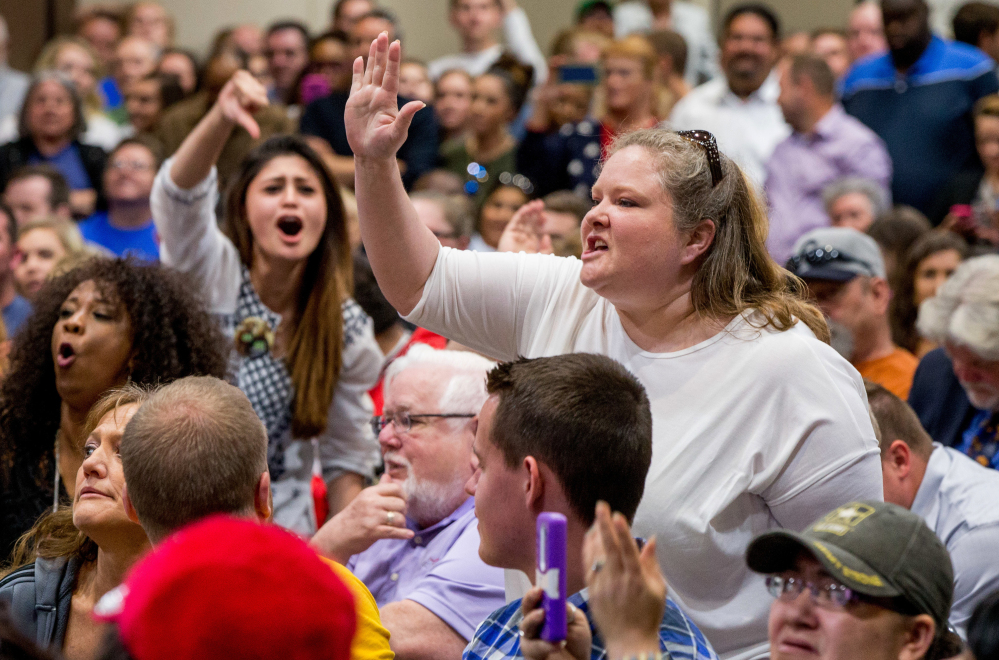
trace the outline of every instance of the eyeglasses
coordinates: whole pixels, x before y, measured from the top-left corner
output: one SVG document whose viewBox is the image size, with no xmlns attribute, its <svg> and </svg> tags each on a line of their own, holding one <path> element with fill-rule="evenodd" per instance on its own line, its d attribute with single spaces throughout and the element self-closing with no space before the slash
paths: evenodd
<svg viewBox="0 0 999 660">
<path fill-rule="evenodd" d="M 411 431 L 414 419 L 418 421 L 424 418 L 471 418 L 475 417 L 475 413 L 461 414 L 463 413 L 441 414 L 413 414 L 407 411 L 400 411 L 391 414 L 373 417 L 371 421 L 372 428 L 376 436 L 380 434 L 383 429 L 390 424 L 394 424 L 397 432 L 402 432 L 407 433 Z"/>
<path fill-rule="evenodd" d="M 791 602 L 797 599 L 803 591 L 807 588 L 810 594 L 812 602 L 821 607 L 836 609 L 843 609 L 850 603 L 860 599 L 860 595 L 844 585 L 831 580 L 818 584 L 797 577 L 781 575 L 771 575 L 766 578 L 766 585 L 769 592 L 774 598 L 787 602 Z"/>
<path fill-rule="evenodd" d="M 712 133 L 705 130 L 686 130 L 682 131 L 678 131 L 677 135 L 702 147 L 705 151 L 707 157 L 712 178 L 712 188 L 716 186 L 722 180 L 723 176 L 721 161 L 721 157 L 716 140 Z"/>
<path fill-rule="evenodd" d="M 856 263 L 864 267 L 869 274 L 874 275 L 874 268 L 866 261 L 854 257 L 828 245 L 822 246 L 805 244 L 806 251 L 796 255 L 789 259 L 787 267 L 790 271 L 797 273 L 802 263 L 806 262 L 814 267 L 836 261 L 847 263 Z"/>
<path fill-rule="evenodd" d="M 144 163 L 140 161 L 130 161 L 117 159 L 112 161 L 108 165 L 109 169 L 124 170 L 139 172 L 152 169 L 152 166 L 147 163 Z"/>
</svg>

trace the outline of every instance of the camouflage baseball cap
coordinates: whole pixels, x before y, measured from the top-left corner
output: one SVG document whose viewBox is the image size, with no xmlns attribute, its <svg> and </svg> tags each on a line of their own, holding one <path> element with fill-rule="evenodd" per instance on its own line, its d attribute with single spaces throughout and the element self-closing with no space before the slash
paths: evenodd
<svg viewBox="0 0 999 660">
<path fill-rule="evenodd" d="M 917 514 L 896 505 L 882 502 L 865 501 L 849 503 L 834 510 L 800 533 L 782 530 L 765 533 L 754 540 L 748 548 L 746 558 L 749 568 L 759 573 L 774 574 L 793 568 L 797 557 L 802 550 L 808 551 L 838 581 L 855 592 L 876 597 L 901 598 L 917 612 L 929 614 L 936 620 L 938 631 L 946 630 L 953 594 L 954 574 L 947 548 Z"/>
</svg>

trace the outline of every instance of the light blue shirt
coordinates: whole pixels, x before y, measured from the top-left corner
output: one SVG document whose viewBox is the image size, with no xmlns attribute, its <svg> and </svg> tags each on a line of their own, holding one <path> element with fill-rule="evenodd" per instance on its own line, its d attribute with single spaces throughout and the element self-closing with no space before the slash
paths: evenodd
<svg viewBox="0 0 999 660">
<path fill-rule="evenodd" d="M 995 558 L 999 544 L 999 472 L 982 466 L 956 450 L 934 442 L 934 450 L 931 455 L 922 482 L 910 510 L 921 516 L 944 543 L 952 559 L 955 577 L 954 600 L 949 621 L 963 638 L 966 634 L 967 623 L 975 607 L 985 596 L 999 588 L 999 561 Z"/>
</svg>

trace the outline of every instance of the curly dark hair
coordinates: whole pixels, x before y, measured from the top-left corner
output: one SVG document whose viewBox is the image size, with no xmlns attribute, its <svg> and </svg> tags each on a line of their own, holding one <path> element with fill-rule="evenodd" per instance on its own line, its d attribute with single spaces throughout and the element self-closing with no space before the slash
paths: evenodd
<svg viewBox="0 0 999 660">
<path fill-rule="evenodd" d="M 97 257 L 46 283 L 33 303 L 34 312 L 15 337 L 9 369 L 0 388 L 0 559 L 7 554 L 8 543 L 27 528 L 51 499 L 54 470 L 53 442 L 60 423 L 61 399 L 56 389 L 51 343 L 60 308 L 71 292 L 80 284 L 92 279 L 104 295 L 121 303 L 131 321 L 134 356 L 130 378 L 136 384 L 153 386 L 191 375 L 226 376 L 230 346 L 212 316 L 192 292 L 199 290 L 180 274 L 164 267 L 131 259 L 110 259 Z"/>
</svg>

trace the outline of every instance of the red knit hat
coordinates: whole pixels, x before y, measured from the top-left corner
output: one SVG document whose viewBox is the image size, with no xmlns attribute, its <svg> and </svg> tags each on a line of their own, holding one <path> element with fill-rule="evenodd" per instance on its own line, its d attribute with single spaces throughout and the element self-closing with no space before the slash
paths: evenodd
<svg viewBox="0 0 999 660">
<path fill-rule="evenodd" d="M 306 660 L 348 660 L 355 629 L 354 597 L 349 590 L 302 540 L 275 526 L 218 515 L 192 525 L 171 536 L 134 567 L 124 583 L 101 599 L 94 611 L 97 619 L 117 623 L 122 643 L 135 660 L 200 660 L 211 658 Z"/>
</svg>

